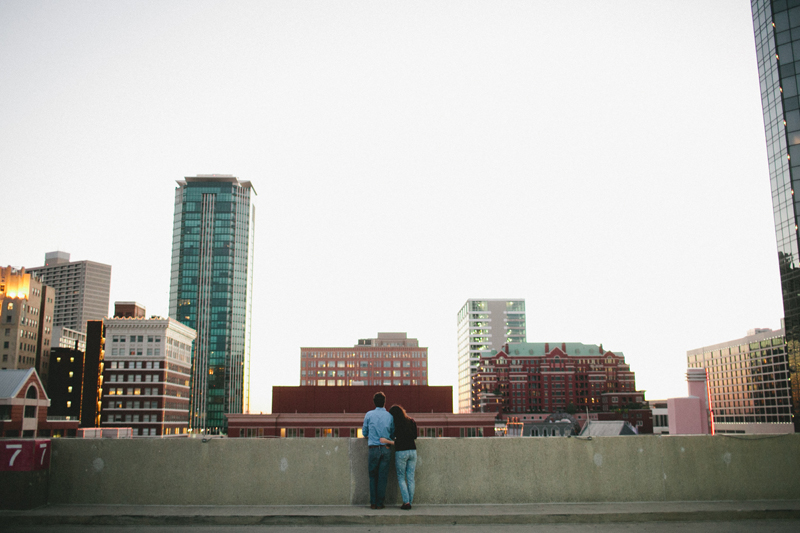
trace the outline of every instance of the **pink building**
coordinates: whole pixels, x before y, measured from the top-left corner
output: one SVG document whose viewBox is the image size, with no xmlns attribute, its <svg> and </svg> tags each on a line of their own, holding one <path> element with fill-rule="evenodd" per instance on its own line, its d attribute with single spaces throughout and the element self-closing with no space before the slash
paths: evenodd
<svg viewBox="0 0 800 533">
<path fill-rule="evenodd" d="M 713 414 L 709 407 L 708 384 L 708 377 L 705 369 L 689 368 L 687 372 L 687 377 L 689 397 L 667 399 L 668 407 L 669 435 L 697 435 L 714 434 L 713 419 Z"/>
</svg>

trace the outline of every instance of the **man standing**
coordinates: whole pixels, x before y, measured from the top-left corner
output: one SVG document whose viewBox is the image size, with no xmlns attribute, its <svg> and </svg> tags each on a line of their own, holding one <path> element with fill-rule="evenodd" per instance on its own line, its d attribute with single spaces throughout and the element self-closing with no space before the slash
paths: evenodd
<svg viewBox="0 0 800 533">
<path fill-rule="evenodd" d="M 369 451 L 368 465 L 370 482 L 370 501 L 372 509 L 383 509 L 391 454 L 389 445 L 381 443 L 381 439 L 390 439 L 394 429 L 393 417 L 384 408 L 386 399 L 383 392 L 377 392 L 373 397 L 375 409 L 366 414 L 363 424 L 362 433 L 368 439 Z"/>
</svg>

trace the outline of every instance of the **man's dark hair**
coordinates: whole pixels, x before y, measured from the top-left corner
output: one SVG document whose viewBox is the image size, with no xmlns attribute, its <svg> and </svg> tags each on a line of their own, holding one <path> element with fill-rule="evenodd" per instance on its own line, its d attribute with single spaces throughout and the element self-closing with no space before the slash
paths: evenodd
<svg viewBox="0 0 800 533">
<path fill-rule="evenodd" d="M 381 392 L 377 392 L 373 397 L 374 405 L 377 407 L 384 407 L 386 399 L 385 393 Z"/>
</svg>

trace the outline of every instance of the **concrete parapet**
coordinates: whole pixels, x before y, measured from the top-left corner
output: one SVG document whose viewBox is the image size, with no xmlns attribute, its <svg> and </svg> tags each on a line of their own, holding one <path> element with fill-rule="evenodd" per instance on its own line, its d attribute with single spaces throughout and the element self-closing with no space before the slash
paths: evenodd
<svg viewBox="0 0 800 533">
<path fill-rule="evenodd" d="M 645 436 L 578 438 L 511 438 L 419 439 L 415 504 L 513 504 L 559 502 L 627 502 L 749 500 L 800 500 L 800 435 L 771 436 Z M 242 439 L 164 439 L 98 440 L 54 439 L 50 476 L 49 502 L 53 504 L 204 505 L 362 505 L 368 503 L 367 454 L 366 440 L 342 438 Z M 399 503 L 396 479 L 391 471 L 386 503 Z"/>
</svg>

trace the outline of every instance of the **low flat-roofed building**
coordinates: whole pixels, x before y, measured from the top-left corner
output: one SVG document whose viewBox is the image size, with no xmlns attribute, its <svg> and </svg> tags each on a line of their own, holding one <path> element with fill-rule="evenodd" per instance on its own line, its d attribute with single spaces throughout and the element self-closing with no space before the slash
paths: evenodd
<svg viewBox="0 0 800 533">
<path fill-rule="evenodd" d="M 386 395 L 386 407 L 396 404 L 401 404 L 416 421 L 420 437 L 486 437 L 494 435 L 495 416 L 491 413 L 452 414 L 452 386 L 423 386 L 351 387 L 347 386 L 331 387 L 306 386 L 302 387 L 273 387 L 273 414 L 226 414 L 228 421 L 228 437 L 361 437 L 361 430 L 365 414 L 374 408 L 373 395 L 380 390 Z"/>
<path fill-rule="evenodd" d="M 400 404 L 409 412 L 421 412 L 452 413 L 452 386 L 389 386 L 377 388 L 336 386 L 332 387 L 302 386 L 298 387 L 276 386 L 272 388 L 272 413 L 363 413 L 373 408 L 373 395 L 379 390 L 384 392 L 387 398 L 387 409 L 394 404 Z"/>
</svg>

